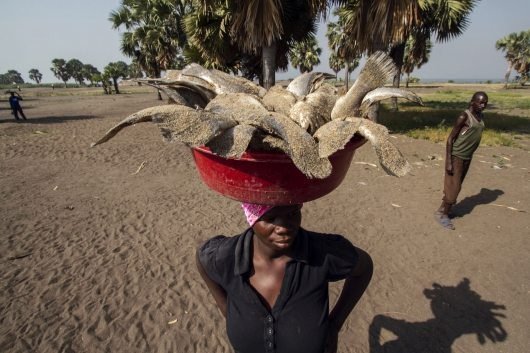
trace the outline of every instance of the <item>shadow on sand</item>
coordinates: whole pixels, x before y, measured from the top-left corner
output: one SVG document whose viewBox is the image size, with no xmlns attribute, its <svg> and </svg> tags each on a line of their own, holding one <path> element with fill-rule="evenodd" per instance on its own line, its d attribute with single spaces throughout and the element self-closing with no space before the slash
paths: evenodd
<svg viewBox="0 0 530 353">
<path fill-rule="evenodd" d="M 483 345 L 488 340 L 494 343 L 505 341 L 508 335 L 499 319 L 507 316 L 495 311 L 504 310 L 506 306 L 483 300 L 479 294 L 470 289 L 470 279 L 464 278 L 457 286 L 443 286 L 434 282 L 432 289 L 425 289 L 423 293 L 427 299 L 431 299 L 431 308 L 435 318 L 422 322 L 410 322 L 384 315 L 375 316 L 369 328 L 370 346 L 370 353 L 452 353 L 452 345 L 459 337 L 468 334 L 476 335 L 478 342 Z"/>
<path fill-rule="evenodd" d="M 452 209 L 452 217 L 456 217 L 458 218 L 471 213 L 473 209 L 477 206 L 491 203 L 495 201 L 499 196 L 504 194 L 504 191 L 498 189 L 492 190 L 486 188 L 482 188 L 478 194 L 471 196 L 466 197 L 456 204 L 454 206 Z"/>
<path fill-rule="evenodd" d="M 35 117 L 27 117 L 27 120 L 22 120 L 16 121 L 12 115 L 10 119 L 0 119 L 0 123 L 8 123 L 31 124 L 54 124 L 63 123 L 69 121 L 74 121 L 87 120 L 96 118 L 95 116 L 85 115 L 80 115 L 78 116 L 57 116 Z"/>
</svg>

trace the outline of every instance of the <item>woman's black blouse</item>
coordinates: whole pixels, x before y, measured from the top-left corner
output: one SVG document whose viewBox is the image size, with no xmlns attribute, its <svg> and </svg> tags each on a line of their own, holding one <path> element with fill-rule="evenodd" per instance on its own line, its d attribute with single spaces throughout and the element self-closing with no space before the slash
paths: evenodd
<svg viewBox="0 0 530 353">
<path fill-rule="evenodd" d="M 204 243 L 199 250 L 199 259 L 209 277 L 227 291 L 227 311 L 226 326 L 228 338 L 237 353 L 323 353 L 327 331 L 329 306 L 328 297 L 328 282 L 345 279 L 357 263 L 358 255 L 353 245 L 341 235 L 315 233 L 301 229 L 296 238 L 293 258 L 287 265 L 280 293 L 271 312 L 262 302 L 248 280 L 252 269 L 251 249 L 253 232 L 250 228 L 245 233 L 233 237 L 217 236 Z"/>
</svg>

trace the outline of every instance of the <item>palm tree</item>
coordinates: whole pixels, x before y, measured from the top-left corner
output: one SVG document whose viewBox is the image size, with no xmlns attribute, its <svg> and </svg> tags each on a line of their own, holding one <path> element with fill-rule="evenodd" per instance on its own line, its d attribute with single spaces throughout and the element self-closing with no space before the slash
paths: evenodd
<svg viewBox="0 0 530 353">
<path fill-rule="evenodd" d="M 289 56 L 291 63 L 294 68 L 299 68 L 301 73 L 311 72 L 314 66 L 320 64 L 319 54 L 320 55 L 322 50 L 318 45 L 316 38 L 313 34 L 307 40 L 295 43 L 291 48 L 289 52 Z"/>
<path fill-rule="evenodd" d="M 128 65 L 122 61 L 112 62 L 107 65 L 104 69 L 103 78 L 108 82 L 109 79 L 112 79 L 115 91 L 116 94 L 120 94 L 118 86 L 118 78 L 124 78 L 128 76 Z"/>
<path fill-rule="evenodd" d="M 39 85 L 42 79 L 42 75 L 39 71 L 38 69 L 30 69 L 29 72 L 29 77 L 30 79 L 35 81 Z"/>
<path fill-rule="evenodd" d="M 328 63 L 330 68 L 335 74 L 335 80 L 337 83 L 338 79 L 338 72 L 344 68 L 345 66 L 344 60 L 337 55 L 336 53 L 332 52 L 329 57 Z"/>
<path fill-rule="evenodd" d="M 199 4 L 183 18 L 183 23 L 188 40 L 188 44 L 184 49 L 184 56 L 188 62 L 196 62 L 207 68 L 211 68 L 242 75 L 250 80 L 259 79 L 263 85 L 261 55 L 256 51 L 243 51 L 238 38 L 232 38 L 231 26 L 234 8 L 230 2 L 220 1 L 214 5 L 206 6 Z M 276 69 L 287 71 L 289 62 L 288 53 L 290 45 L 287 36 L 279 41 L 275 59 L 276 63 Z M 315 32 L 314 21 L 310 21 L 308 26 L 301 27 L 302 34 L 296 36 L 301 38 Z"/>
<path fill-rule="evenodd" d="M 196 62 L 207 68 L 213 68 L 224 71 L 238 72 L 240 68 L 240 51 L 235 43 L 231 39 L 229 31 L 229 23 L 232 16 L 227 3 L 220 3 L 214 8 L 210 8 L 211 11 L 206 11 L 198 5 L 183 17 L 183 25 L 188 41 L 184 49 L 184 56 L 188 62 Z"/>
<path fill-rule="evenodd" d="M 526 31 L 523 31 L 519 33 L 512 33 L 500 39 L 496 43 L 496 49 L 505 52 L 505 57 L 508 62 L 508 68 L 505 77 L 505 87 L 507 87 L 511 70 L 514 69 L 519 73 L 522 79 L 521 81 L 522 85 L 528 78 L 530 67 L 530 30 Z"/>
<path fill-rule="evenodd" d="M 394 79 L 394 86 L 399 87 L 399 82 L 404 56 L 406 42 L 411 34 L 415 35 L 421 32 L 423 36 L 428 37 L 435 36 L 437 41 L 442 42 L 449 40 L 462 34 L 468 24 L 468 17 L 478 0 L 384 0 L 380 1 L 362 0 L 349 0 L 345 6 L 340 10 L 344 12 L 345 24 L 345 31 L 357 44 L 360 50 L 367 53 L 371 53 L 375 51 L 390 48 L 390 53 L 398 69 L 397 73 Z"/>
<path fill-rule="evenodd" d="M 424 64 L 428 62 L 430 54 L 432 47 L 432 43 L 430 38 L 426 38 L 420 35 L 414 36 L 412 34 L 406 42 L 402 72 L 407 75 L 406 84 L 407 89 L 409 87 L 409 83 L 410 75 L 415 68 L 420 68 Z"/>
<path fill-rule="evenodd" d="M 306 39 L 308 35 L 315 34 L 315 21 L 317 16 L 326 14 L 330 4 L 340 2 L 336 0 L 249 0 L 245 1 L 231 0 L 201 0 L 197 2 L 202 12 L 213 12 L 220 6 L 226 5 L 231 16 L 226 23 L 226 28 L 234 44 L 246 54 L 259 54 L 261 58 L 262 73 L 261 77 L 263 85 L 267 90 L 275 84 L 275 74 L 277 67 L 277 51 L 286 50 L 292 43 Z"/>
<path fill-rule="evenodd" d="M 351 73 L 359 64 L 361 53 L 355 41 L 348 37 L 344 30 L 345 20 L 344 14 L 340 8 L 335 10 L 334 15 L 338 17 L 337 22 L 332 22 L 328 23 L 326 35 L 328 39 L 328 44 L 331 50 L 336 56 L 342 60 L 343 64 L 346 69 L 345 74 L 345 89 L 348 90 L 349 86 L 349 78 Z"/>
<path fill-rule="evenodd" d="M 134 58 L 129 66 L 129 77 L 132 78 L 142 78 L 144 75 L 141 67 L 135 59 Z"/>
<path fill-rule="evenodd" d="M 126 31 L 122 37 L 121 49 L 124 54 L 135 59 L 139 64 L 150 76 L 159 77 L 162 70 L 173 68 L 174 60 L 180 53 L 186 42 L 186 37 L 181 24 L 181 19 L 190 8 L 186 1 L 160 0 L 122 0 L 122 4 L 118 10 L 111 12 L 109 19 L 113 24 L 113 28 L 125 27 Z"/>
<path fill-rule="evenodd" d="M 498 40 L 495 45 L 497 50 L 505 51 L 505 57 L 508 62 L 508 66 L 507 70 L 505 74 L 505 87 L 507 87 L 515 59 L 517 50 L 516 49 L 516 45 L 518 41 L 517 38 L 517 33 L 514 32 Z"/>
</svg>

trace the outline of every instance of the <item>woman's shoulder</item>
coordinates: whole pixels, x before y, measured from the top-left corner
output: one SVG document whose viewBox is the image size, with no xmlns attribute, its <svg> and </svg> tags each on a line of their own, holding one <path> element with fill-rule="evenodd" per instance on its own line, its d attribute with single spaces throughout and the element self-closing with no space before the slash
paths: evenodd
<svg viewBox="0 0 530 353">
<path fill-rule="evenodd" d="M 220 256 L 225 257 L 230 254 L 233 254 L 238 240 L 241 235 L 231 236 L 230 237 L 223 235 L 217 235 L 205 241 L 199 248 L 199 253 L 203 256 L 213 256 L 218 257 Z"/>
<path fill-rule="evenodd" d="M 305 230 L 308 237 L 309 242 L 317 246 L 325 245 L 328 246 L 340 246 L 343 244 L 352 244 L 347 238 L 342 235 L 337 234 L 333 233 L 323 233 Z"/>
<path fill-rule="evenodd" d="M 325 233 L 306 231 L 308 239 L 309 248 L 312 254 L 324 257 L 334 256 L 338 256 L 342 257 L 348 254 L 347 256 L 352 253 L 356 254 L 355 246 L 344 236 L 342 235 L 331 233 Z"/>
<path fill-rule="evenodd" d="M 327 270 L 327 278 L 331 281 L 343 279 L 350 273 L 357 263 L 359 255 L 354 245 L 344 236 L 337 234 L 331 234 L 312 232 L 308 232 L 308 242 L 310 245 L 310 257 L 315 264 L 323 264 Z"/>
<path fill-rule="evenodd" d="M 220 284 L 225 283 L 228 274 L 233 273 L 233 269 L 235 258 L 235 250 L 238 239 L 242 236 L 234 236 L 228 237 L 223 235 L 219 235 L 206 240 L 198 249 L 198 258 L 205 271 L 211 279 Z"/>
</svg>

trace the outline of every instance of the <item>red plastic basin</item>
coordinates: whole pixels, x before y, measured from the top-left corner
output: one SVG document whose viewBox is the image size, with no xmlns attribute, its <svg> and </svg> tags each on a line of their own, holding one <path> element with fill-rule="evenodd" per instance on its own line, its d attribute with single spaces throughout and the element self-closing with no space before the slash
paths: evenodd
<svg viewBox="0 0 530 353">
<path fill-rule="evenodd" d="M 273 205 L 285 205 L 303 203 L 317 199 L 333 191 L 343 180 L 350 166 L 355 150 L 366 142 L 362 137 L 354 136 L 344 149 L 337 152 L 329 157 L 332 167 L 332 172 L 326 179 L 310 179 L 297 169 L 290 157 L 283 153 L 259 152 L 246 152 L 238 159 L 221 157 L 214 154 L 206 147 L 191 148 L 197 169 L 203 181 L 207 186 L 225 196 L 243 202 Z"/>
</svg>

